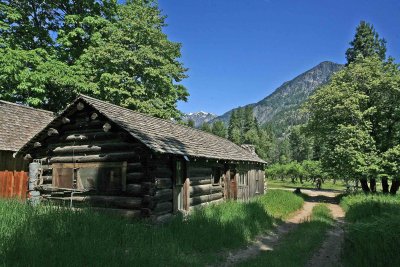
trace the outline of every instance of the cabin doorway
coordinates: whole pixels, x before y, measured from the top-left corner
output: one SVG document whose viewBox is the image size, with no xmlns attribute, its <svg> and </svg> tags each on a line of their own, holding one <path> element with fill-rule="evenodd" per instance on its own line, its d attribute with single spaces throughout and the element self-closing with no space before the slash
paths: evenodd
<svg viewBox="0 0 400 267">
<path fill-rule="evenodd" d="M 237 198 L 237 192 L 238 194 L 237 186 L 236 175 L 236 171 L 234 170 L 230 170 L 229 175 L 229 199 L 233 199 L 236 200 Z"/>
</svg>

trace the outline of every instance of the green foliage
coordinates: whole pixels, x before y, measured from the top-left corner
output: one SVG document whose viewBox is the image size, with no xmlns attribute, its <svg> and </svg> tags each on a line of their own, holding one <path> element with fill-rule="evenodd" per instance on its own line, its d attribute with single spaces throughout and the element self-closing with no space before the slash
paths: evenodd
<svg viewBox="0 0 400 267">
<path fill-rule="evenodd" d="M 272 251 L 264 252 L 259 256 L 239 264 L 239 266 L 306 266 L 308 261 L 316 250 L 321 246 L 326 236 L 327 231 L 332 228 L 333 219 L 329 209 L 325 204 L 319 204 L 314 207 L 312 211 L 311 220 L 301 224 L 288 235 L 284 236 Z"/>
<path fill-rule="evenodd" d="M 326 178 L 326 174 L 322 169 L 321 163 L 318 161 L 314 161 L 309 160 L 299 163 L 294 161 L 284 164 L 277 163 L 272 165 L 268 166 L 266 170 L 265 169 L 267 178 L 272 179 L 278 179 L 283 180 L 287 178 L 291 179 L 293 184 L 298 178 L 302 184 L 303 180 L 311 180 L 313 181 L 318 178 L 322 178 L 322 179 Z"/>
<path fill-rule="evenodd" d="M 311 159 L 312 155 L 312 141 L 308 138 L 306 136 L 302 131 L 302 126 L 295 126 L 290 129 L 289 139 L 291 158 L 292 160 L 300 162 L 306 160 Z"/>
<path fill-rule="evenodd" d="M 0 98 L 11 101 L 17 101 L 36 107 L 49 109 L 55 111 L 63 107 L 79 93 L 84 93 L 116 104 L 160 117 L 179 119 L 181 115 L 176 106 L 177 101 L 187 101 L 188 92 L 179 82 L 186 77 L 186 70 L 179 61 L 181 44 L 170 42 L 162 30 L 165 26 L 165 18 L 161 13 L 155 1 L 133 0 L 120 5 L 115 0 L 86 0 L 84 1 L 27 1 L 23 2 L 3 1 L 0 5 L 0 55 L 2 61 L 0 67 Z"/>
<path fill-rule="evenodd" d="M 345 266 L 400 266 L 400 259 L 396 256 L 400 243 L 398 236 L 400 235 L 400 199 L 398 196 L 382 195 L 372 195 L 359 194 L 343 197 L 341 204 L 346 212 L 346 237 L 343 249 L 343 261 Z"/>
<path fill-rule="evenodd" d="M 256 152 L 263 159 L 271 162 L 271 158 L 272 152 L 271 148 L 272 142 L 272 137 L 271 132 L 264 128 L 261 128 L 253 114 L 253 108 L 249 106 L 244 108 L 240 108 L 233 110 L 230 119 L 228 127 L 228 139 L 235 143 L 239 145 L 244 144 L 251 144 L 255 146 Z"/>
<path fill-rule="evenodd" d="M 220 136 L 218 137 L 226 138 L 227 136 L 227 129 L 225 125 L 222 121 L 215 121 L 212 126 L 211 132 L 215 135 Z"/>
<path fill-rule="evenodd" d="M 202 130 L 206 132 L 211 133 L 212 131 L 210 124 L 206 122 L 203 122 L 200 128 Z"/>
<path fill-rule="evenodd" d="M 309 121 L 307 127 L 308 132 L 312 135 L 316 143 L 321 144 L 324 148 L 321 154 L 321 160 L 325 169 L 330 171 L 332 175 L 342 178 L 355 178 L 376 176 L 379 162 L 379 155 L 399 142 L 400 130 L 400 124 L 398 108 L 400 103 L 400 72 L 398 66 L 391 61 L 383 62 L 378 57 L 369 57 L 352 63 L 332 77 L 330 83 L 319 90 L 309 100 L 306 106 L 309 113 Z"/>
<path fill-rule="evenodd" d="M 384 39 L 380 39 L 378 34 L 372 25 L 362 20 L 358 26 L 357 26 L 355 35 L 354 39 L 350 43 L 351 47 L 346 51 L 346 57 L 348 64 L 349 64 L 357 60 L 357 58 L 365 58 L 374 56 L 378 56 L 382 62 L 386 57 L 386 42 Z"/>
<path fill-rule="evenodd" d="M 228 202 L 217 205 L 210 205 L 202 209 L 197 210 L 187 218 L 177 217 L 169 223 L 161 226 L 150 225 L 144 221 L 130 221 L 117 217 L 112 217 L 89 210 L 76 211 L 48 206 L 41 206 L 34 208 L 14 201 L 0 201 L 0 265 L 9 266 L 37 266 L 41 265 L 52 266 L 83 266 L 87 265 L 106 266 L 202 266 L 214 263 L 220 258 L 224 250 L 241 248 L 257 235 L 272 228 L 278 221 L 302 206 L 303 200 L 290 192 L 276 191 L 256 198 L 249 202 Z"/>
<path fill-rule="evenodd" d="M 382 163 L 381 164 L 383 173 L 389 177 L 387 178 L 395 179 L 395 180 L 399 179 L 400 175 L 400 145 L 398 145 L 394 147 L 387 150 L 383 155 Z"/>
<path fill-rule="evenodd" d="M 193 119 L 189 119 L 187 122 L 187 126 L 191 127 L 192 128 L 196 127 L 195 126 L 195 123 Z"/>
</svg>

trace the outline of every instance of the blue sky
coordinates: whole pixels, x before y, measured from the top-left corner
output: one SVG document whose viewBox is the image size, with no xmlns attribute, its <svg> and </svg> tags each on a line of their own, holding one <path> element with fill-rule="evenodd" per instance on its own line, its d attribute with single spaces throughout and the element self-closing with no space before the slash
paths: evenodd
<svg viewBox="0 0 400 267">
<path fill-rule="evenodd" d="M 182 43 L 182 61 L 187 68 L 189 77 L 183 83 L 191 93 L 187 103 L 179 103 L 178 108 L 184 112 L 205 111 L 221 114 L 232 108 L 261 100 L 285 81 L 289 80 L 325 60 L 341 63 L 345 63 L 345 52 L 358 24 L 362 20 L 372 23 L 379 34 L 387 40 L 388 54 L 400 60 L 400 0 L 357 0 L 230 0 L 159 0 L 160 7 L 167 16 L 168 27 L 163 30 L 171 40 Z"/>
</svg>

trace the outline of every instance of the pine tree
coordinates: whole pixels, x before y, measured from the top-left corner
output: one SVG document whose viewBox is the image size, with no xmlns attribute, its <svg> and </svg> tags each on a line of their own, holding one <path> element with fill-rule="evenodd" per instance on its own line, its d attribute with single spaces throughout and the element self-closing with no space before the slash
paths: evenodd
<svg viewBox="0 0 400 267">
<path fill-rule="evenodd" d="M 383 61 L 386 57 L 386 42 L 384 39 L 380 39 L 378 34 L 372 25 L 362 20 L 356 29 L 355 38 L 350 42 L 351 48 L 347 49 L 346 54 L 347 64 L 354 62 L 359 56 L 364 58 L 373 56 L 377 56 Z"/>
<path fill-rule="evenodd" d="M 212 126 L 212 133 L 216 135 L 221 137 L 226 138 L 227 134 L 227 130 L 225 124 L 221 121 L 215 121 Z"/>
</svg>

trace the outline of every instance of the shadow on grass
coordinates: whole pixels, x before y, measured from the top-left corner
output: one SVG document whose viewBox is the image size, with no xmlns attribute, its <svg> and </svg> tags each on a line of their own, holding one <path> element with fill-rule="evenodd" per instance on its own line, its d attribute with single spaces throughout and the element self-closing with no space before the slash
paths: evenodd
<svg viewBox="0 0 400 267">
<path fill-rule="evenodd" d="M 0 246 L 0 265 L 11 266 L 67 266 L 187 266 L 191 265 L 200 266 L 217 260 L 222 250 L 236 248 L 244 245 L 253 237 L 263 231 L 272 227 L 274 219 L 267 214 L 264 207 L 259 203 L 255 201 L 243 204 L 231 202 L 198 210 L 185 220 L 178 217 L 168 224 L 159 226 L 149 225 L 142 221 L 130 221 L 108 215 L 95 213 L 89 210 L 74 212 L 69 210 L 44 207 L 36 209 L 24 209 L 23 221 L 12 225 L 5 226 L 0 224 L 0 228 L 9 227 L 10 234 L 3 239 L 4 246 Z M 18 213 L 17 209 L 9 212 Z"/>
</svg>

